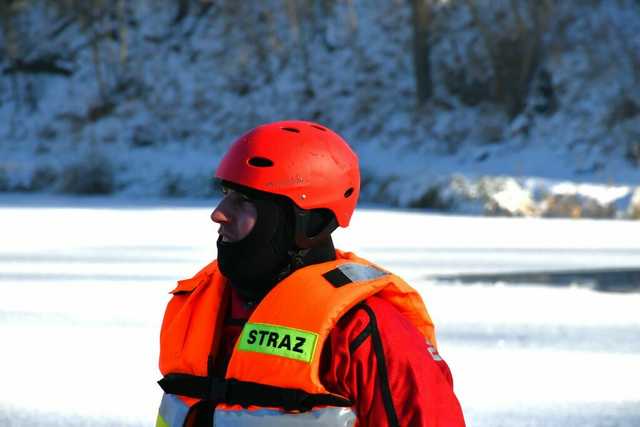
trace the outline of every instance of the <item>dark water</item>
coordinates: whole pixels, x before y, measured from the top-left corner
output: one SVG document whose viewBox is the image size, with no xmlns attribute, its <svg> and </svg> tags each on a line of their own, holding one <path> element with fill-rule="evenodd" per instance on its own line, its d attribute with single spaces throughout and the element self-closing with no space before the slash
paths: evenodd
<svg viewBox="0 0 640 427">
<path fill-rule="evenodd" d="M 615 269 L 568 270 L 525 272 L 480 273 L 466 274 L 442 275 L 427 276 L 431 280 L 447 283 L 471 284 L 476 283 L 500 283 L 506 285 L 544 285 L 560 287 L 575 286 L 580 286 L 603 292 L 640 292 L 640 269 L 630 268 L 617 268 Z"/>
</svg>

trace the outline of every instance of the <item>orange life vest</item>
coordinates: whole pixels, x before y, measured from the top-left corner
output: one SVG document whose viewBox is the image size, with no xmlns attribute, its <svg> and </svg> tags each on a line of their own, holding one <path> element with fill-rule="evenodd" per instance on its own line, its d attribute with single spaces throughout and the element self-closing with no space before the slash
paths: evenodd
<svg viewBox="0 0 640 427">
<path fill-rule="evenodd" d="M 191 279 L 179 281 L 165 312 L 160 339 L 160 370 L 164 377 L 159 383 L 165 391 L 156 425 L 162 427 L 182 427 L 191 407 L 204 399 L 215 405 L 214 422 L 215 426 L 236 425 L 250 426 L 291 425 L 353 425 L 356 417 L 347 398 L 331 393 L 320 381 L 319 367 L 323 344 L 339 319 L 353 307 L 374 294 L 389 301 L 415 326 L 432 346 L 436 346 L 433 323 L 419 294 L 401 279 L 389 272 L 350 253 L 336 251 L 337 260 L 308 266 L 296 271 L 274 287 L 256 308 L 241 332 L 229 363 L 224 379 L 209 377 L 209 362 L 216 353 L 226 305 L 227 280 L 220 274 L 215 260 Z"/>
</svg>

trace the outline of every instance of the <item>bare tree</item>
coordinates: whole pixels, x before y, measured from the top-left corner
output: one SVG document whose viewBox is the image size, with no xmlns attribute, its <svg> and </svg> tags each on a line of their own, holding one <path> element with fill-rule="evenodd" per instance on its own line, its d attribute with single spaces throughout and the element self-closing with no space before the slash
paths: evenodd
<svg viewBox="0 0 640 427">
<path fill-rule="evenodd" d="M 474 22 L 479 30 L 488 53 L 493 71 L 492 93 L 494 101 L 505 106 L 506 111 L 513 118 L 522 111 L 531 81 L 544 56 L 543 38 L 548 26 L 552 11 L 552 2 L 548 0 L 529 2 L 510 0 L 510 12 L 514 23 L 511 28 L 498 32 L 491 30 L 489 24 L 481 18 L 480 9 L 475 0 L 466 0 Z M 529 25 L 521 11 L 523 7 L 527 10 Z"/>
<path fill-rule="evenodd" d="M 413 57 L 417 99 L 418 105 L 424 104 L 432 95 L 433 89 L 431 72 L 430 67 L 430 49 L 429 44 L 430 26 L 432 19 L 432 13 L 430 0 L 411 0 L 413 32 Z"/>
</svg>

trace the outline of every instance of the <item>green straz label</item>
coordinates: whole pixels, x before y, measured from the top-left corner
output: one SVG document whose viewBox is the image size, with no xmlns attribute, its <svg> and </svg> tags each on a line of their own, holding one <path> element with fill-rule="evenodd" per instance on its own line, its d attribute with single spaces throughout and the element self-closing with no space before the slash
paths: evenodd
<svg viewBox="0 0 640 427">
<path fill-rule="evenodd" d="M 244 326 L 239 340 L 238 349 L 244 351 L 249 351 L 273 355 L 307 362 L 308 363 L 312 361 L 315 350 L 318 334 L 311 332 L 280 326 L 257 323 L 248 323 Z"/>
</svg>

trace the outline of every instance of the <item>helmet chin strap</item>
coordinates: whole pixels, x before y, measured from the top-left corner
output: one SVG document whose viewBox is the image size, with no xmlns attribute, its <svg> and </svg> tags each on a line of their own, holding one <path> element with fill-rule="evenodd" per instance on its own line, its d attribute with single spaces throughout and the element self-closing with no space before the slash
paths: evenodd
<svg viewBox="0 0 640 427">
<path fill-rule="evenodd" d="M 329 210 L 305 210 L 292 203 L 294 224 L 293 228 L 294 234 L 294 247 L 288 251 L 291 260 L 287 268 L 287 275 L 300 268 L 315 262 L 319 262 L 326 261 L 328 256 L 335 258 L 335 251 L 331 238 L 331 234 L 338 226 L 335 216 Z M 319 257 L 313 252 L 327 252 L 320 249 L 315 249 L 327 245 L 331 247 L 330 254 L 324 253 Z"/>
<path fill-rule="evenodd" d="M 338 225 L 334 215 L 330 213 L 304 210 L 291 203 L 293 210 L 294 225 L 293 229 L 294 233 L 294 247 L 287 251 L 290 261 L 278 275 L 276 280 L 279 282 L 295 271 L 307 265 L 331 260 L 335 259 L 335 250 L 331 237 L 331 233 L 336 229 Z M 320 227 L 320 230 L 309 236 L 309 234 Z"/>
<path fill-rule="evenodd" d="M 331 233 L 339 226 L 334 215 L 328 210 L 319 209 L 315 210 L 304 210 L 292 203 L 294 214 L 294 241 L 296 249 L 300 252 L 304 250 L 312 248 L 330 237 Z"/>
<path fill-rule="evenodd" d="M 335 215 L 330 211 L 326 209 L 305 210 L 292 203 L 293 207 L 294 228 L 294 248 L 288 252 L 291 257 L 290 267 L 293 271 L 310 264 L 324 262 L 335 259 L 335 249 L 331 238 L 331 234 L 338 226 Z"/>
<path fill-rule="evenodd" d="M 290 251 L 291 260 L 287 267 L 286 275 L 285 273 L 281 280 L 290 274 L 299 269 L 308 265 L 330 261 L 335 259 L 335 250 L 332 239 L 329 235 L 328 237 L 320 241 L 316 241 L 315 246 L 308 248 L 297 248 Z"/>
</svg>

